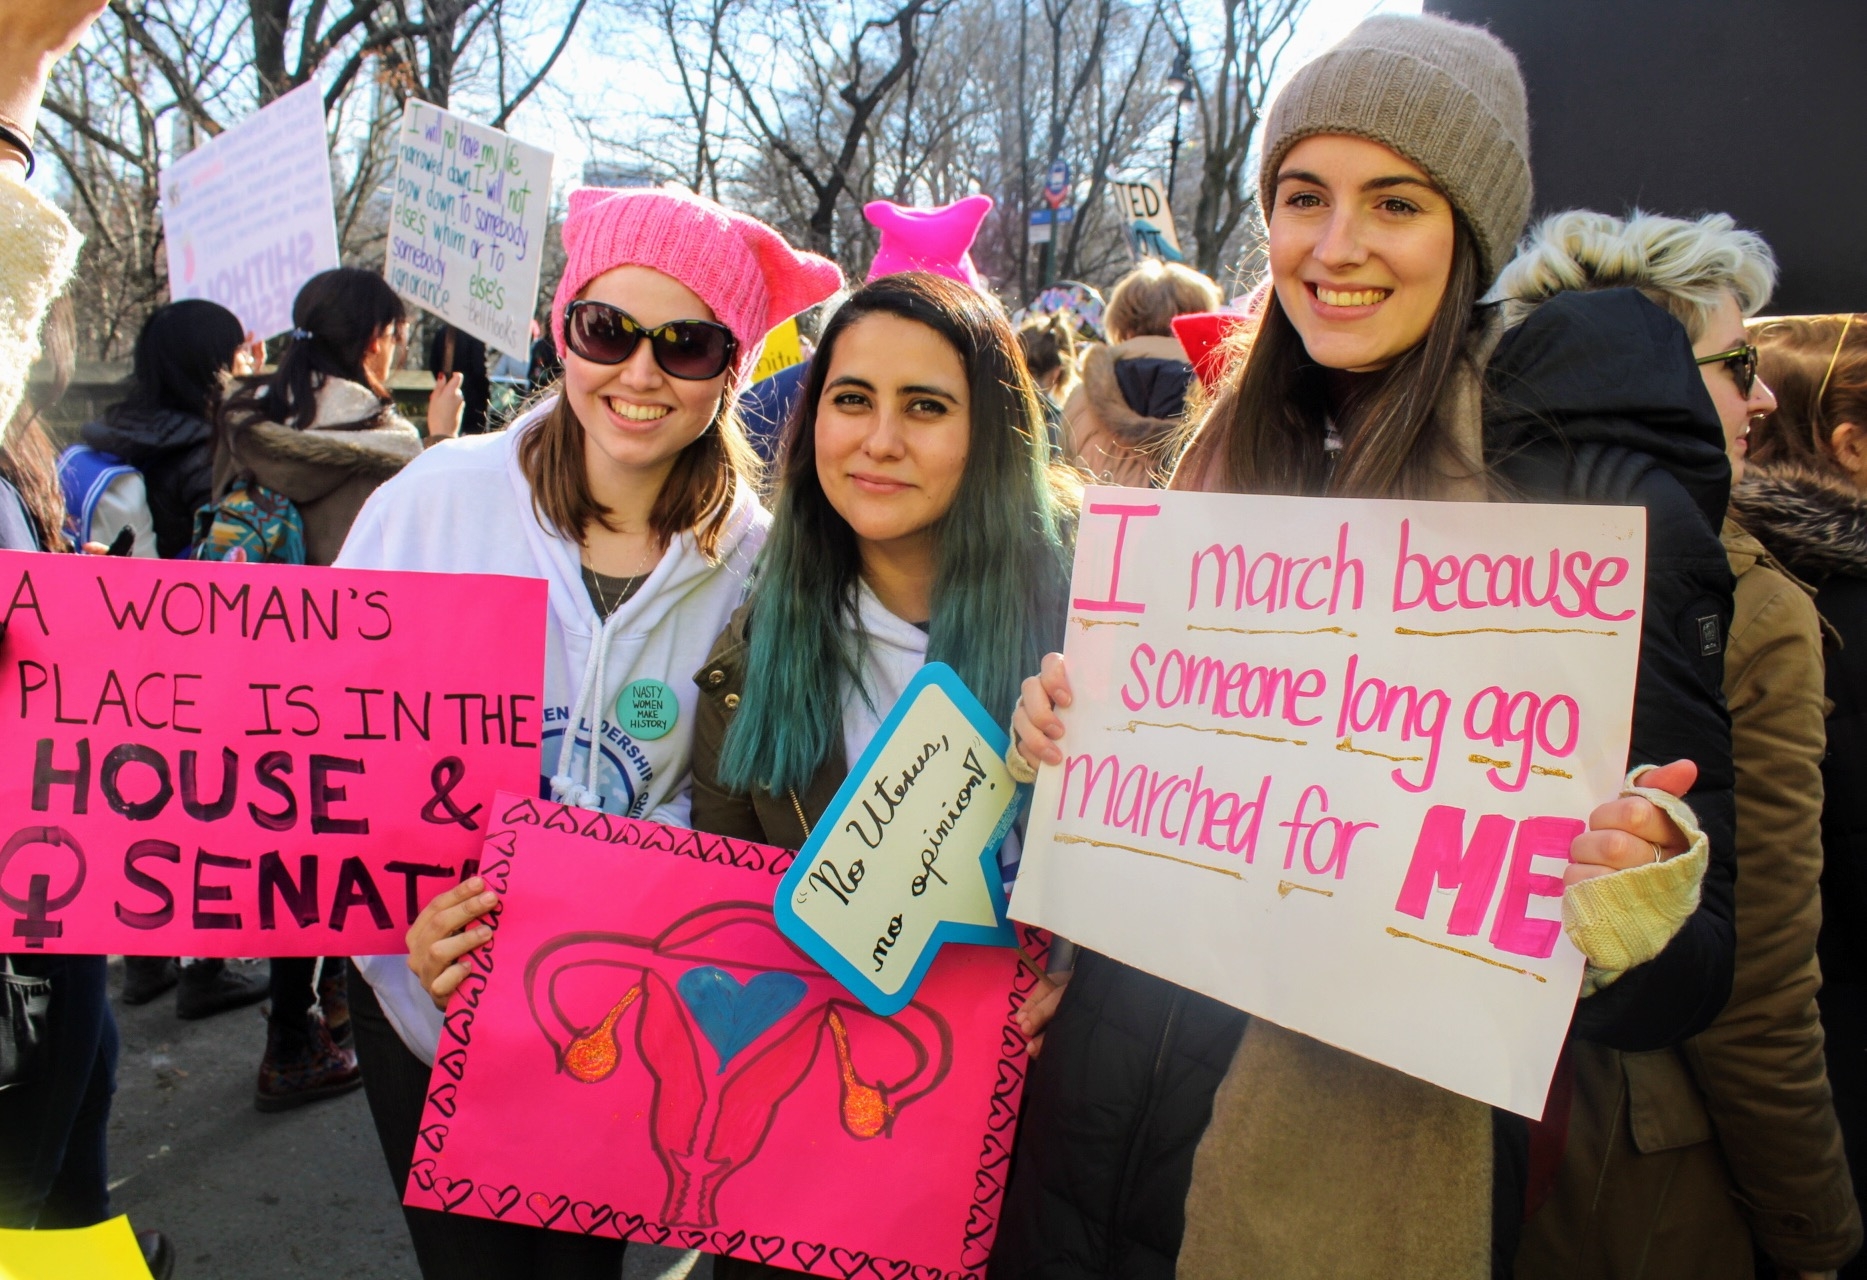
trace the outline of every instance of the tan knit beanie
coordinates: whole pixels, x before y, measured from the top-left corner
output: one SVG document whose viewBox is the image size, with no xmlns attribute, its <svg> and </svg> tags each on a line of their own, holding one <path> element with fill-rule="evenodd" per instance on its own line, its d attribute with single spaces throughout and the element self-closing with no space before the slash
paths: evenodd
<svg viewBox="0 0 1867 1280">
<path fill-rule="evenodd" d="M 1513 53 L 1487 31 L 1433 16 L 1389 14 L 1367 18 L 1339 43 L 1301 68 L 1277 97 L 1267 118 L 1259 180 L 1261 207 L 1268 222 L 1279 165 L 1295 143 L 1313 135 L 1346 134 L 1381 143 L 1413 162 L 1441 188 L 1475 232 L 1486 288 L 1511 255 L 1527 221 L 1532 197 L 1526 93 Z"/>
</svg>

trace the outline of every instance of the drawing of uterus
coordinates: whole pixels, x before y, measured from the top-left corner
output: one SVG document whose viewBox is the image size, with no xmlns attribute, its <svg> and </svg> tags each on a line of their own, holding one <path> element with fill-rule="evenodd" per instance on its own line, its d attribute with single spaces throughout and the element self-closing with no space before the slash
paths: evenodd
<svg viewBox="0 0 1867 1280">
<path fill-rule="evenodd" d="M 725 1181 L 756 1158 L 785 1099 L 803 1084 L 818 1061 L 833 1062 L 838 1073 L 840 1125 L 860 1142 L 888 1137 L 902 1111 L 940 1086 L 952 1067 L 952 1030 L 939 1014 L 917 1001 L 889 1019 L 873 1015 L 781 936 L 767 902 L 714 903 L 681 916 L 655 937 L 591 931 L 562 934 L 541 945 L 526 962 L 525 989 L 530 1013 L 555 1052 L 558 1071 L 584 1084 L 599 1085 L 614 1074 L 627 1051 L 637 1054 L 653 1080 L 649 1140 L 669 1179 L 661 1223 L 705 1228 L 717 1225 L 715 1202 Z"/>
</svg>

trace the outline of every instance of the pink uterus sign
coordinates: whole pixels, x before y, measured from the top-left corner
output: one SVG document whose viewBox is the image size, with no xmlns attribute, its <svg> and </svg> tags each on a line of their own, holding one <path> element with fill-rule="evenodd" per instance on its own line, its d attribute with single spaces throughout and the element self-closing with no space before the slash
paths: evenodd
<svg viewBox="0 0 1867 1280">
<path fill-rule="evenodd" d="M 933 1277 L 982 1269 L 994 1232 L 1022 1082 L 1022 1043 L 1008 1019 L 1030 987 L 1011 950 L 957 945 L 939 957 L 910 1006 L 885 1019 L 867 1009 L 777 932 L 770 904 L 792 853 L 501 794 L 484 852 L 486 876 L 503 895 L 492 942 L 449 1009 L 406 1200 L 409 1204 L 546 1227 L 700 1248 L 833 1276 Z"/>
</svg>

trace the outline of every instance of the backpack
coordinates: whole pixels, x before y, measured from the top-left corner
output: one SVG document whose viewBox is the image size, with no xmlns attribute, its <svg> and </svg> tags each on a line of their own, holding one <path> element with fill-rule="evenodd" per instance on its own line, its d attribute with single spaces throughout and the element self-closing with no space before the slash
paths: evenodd
<svg viewBox="0 0 1867 1280">
<path fill-rule="evenodd" d="M 115 536 L 116 529 L 94 530 L 93 525 L 99 507 L 113 488 L 124 482 L 119 490 L 118 509 L 128 506 L 131 523 L 151 527 L 141 473 L 116 455 L 81 444 L 74 444 L 62 451 L 57 462 L 57 474 L 66 510 L 66 528 L 78 545 L 93 541 L 108 542 Z"/>
<path fill-rule="evenodd" d="M 219 501 L 205 505 L 196 511 L 193 543 L 188 554 L 191 559 L 256 563 L 305 564 L 306 558 L 303 520 L 295 504 L 281 494 L 248 481 L 236 483 Z"/>
</svg>

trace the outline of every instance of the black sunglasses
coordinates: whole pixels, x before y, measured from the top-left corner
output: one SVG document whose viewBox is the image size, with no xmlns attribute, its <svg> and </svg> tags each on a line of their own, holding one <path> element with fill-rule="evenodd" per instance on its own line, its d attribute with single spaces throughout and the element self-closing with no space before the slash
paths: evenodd
<svg viewBox="0 0 1867 1280">
<path fill-rule="evenodd" d="M 1749 398 L 1757 378 L 1759 353 L 1756 346 L 1747 344 L 1730 350 L 1696 358 L 1695 363 L 1701 366 L 1716 363 L 1723 363 L 1729 368 L 1740 395 Z"/>
<path fill-rule="evenodd" d="M 665 374 L 683 380 L 704 381 L 718 376 L 732 363 L 739 342 L 726 326 L 710 321 L 680 320 L 649 328 L 612 304 L 583 299 L 570 304 L 565 311 L 566 345 L 580 358 L 602 365 L 617 365 L 629 360 L 644 337 L 649 340 L 654 360 Z"/>
</svg>

